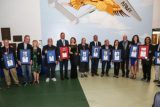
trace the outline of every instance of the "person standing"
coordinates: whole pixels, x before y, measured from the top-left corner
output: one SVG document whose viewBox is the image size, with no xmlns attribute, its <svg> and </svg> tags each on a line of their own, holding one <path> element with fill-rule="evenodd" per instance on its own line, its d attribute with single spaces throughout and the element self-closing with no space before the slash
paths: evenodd
<svg viewBox="0 0 160 107">
<path fill-rule="evenodd" d="M 101 42 L 98 41 L 98 36 L 96 35 L 93 36 L 93 40 L 94 41 L 90 42 L 90 51 L 91 55 L 90 53 L 91 57 L 91 75 L 94 76 L 94 75 L 99 76 L 98 72 L 97 74 L 98 70 L 99 58 L 93 58 L 92 55 L 92 50 L 93 46 L 97 46 L 97 47 L 101 48 Z"/>
<path fill-rule="evenodd" d="M 143 59 L 142 60 L 142 64 L 143 74 L 143 78 L 141 80 L 145 81 L 146 80 L 148 82 L 150 82 L 151 76 L 151 68 L 152 64 L 153 52 L 153 46 L 151 44 L 151 38 L 150 37 L 146 37 L 144 43 L 145 41 L 144 45 L 149 46 L 148 53 L 148 57 L 147 57 Z"/>
<path fill-rule="evenodd" d="M 81 62 L 80 60 L 79 69 L 79 70 L 81 74 L 82 79 L 84 77 L 88 77 L 89 68 L 89 53 L 88 54 L 88 60 L 87 58 L 88 61 L 84 62 Z M 78 45 L 78 51 L 81 56 L 81 52 L 80 54 L 81 50 L 90 52 L 89 51 L 89 46 L 86 42 L 86 38 L 82 38 L 81 42 L 82 43 Z"/>
<path fill-rule="evenodd" d="M 3 46 L 1 51 L 2 53 L 1 59 L 2 57 L 2 66 L 5 78 L 6 84 L 7 84 L 7 88 L 10 88 L 11 84 L 11 80 L 10 73 L 12 77 L 14 82 L 17 86 L 21 86 L 19 84 L 19 82 L 16 69 L 17 64 L 16 53 L 16 52 L 13 47 L 9 46 L 9 40 L 5 40 L 3 41 L 4 47 Z M 13 55 L 14 62 L 11 63 L 14 63 L 15 61 L 15 67 L 9 68 L 8 69 L 5 65 L 5 62 L 3 56 L 4 55 L 8 55 L 11 54 Z"/>
<path fill-rule="evenodd" d="M 102 50 L 104 49 L 109 50 L 109 60 L 107 61 L 102 61 L 102 68 L 101 77 L 105 76 L 103 75 L 106 74 L 106 76 L 109 76 L 109 70 L 111 67 L 111 60 L 112 46 L 110 44 L 108 39 L 107 38 L 104 42 L 104 44 L 101 48 L 101 56 L 102 54 Z M 106 72 L 104 72 L 105 70 L 106 67 Z"/>
<path fill-rule="evenodd" d="M 17 52 L 18 64 L 20 65 L 22 70 L 22 74 L 24 78 L 23 83 L 25 87 L 27 84 L 31 84 L 32 82 L 32 77 L 31 70 L 32 60 L 33 56 L 32 58 L 33 53 L 33 49 L 32 45 L 28 44 L 30 43 L 30 36 L 29 35 L 25 35 L 24 40 L 24 42 L 19 44 L 18 43 Z M 20 51 L 23 50 L 29 50 L 30 52 L 30 59 L 29 64 L 22 64 L 21 60 L 19 59 L 21 59 L 20 56 Z M 28 77 L 27 74 L 27 70 L 28 72 Z"/>
<path fill-rule="evenodd" d="M 48 44 L 44 46 L 43 47 L 42 53 L 45 57 L 45 65 L 47 69 L 46 76 L 46 80 L 47 84 L 50 80 L 51 77 L 51 80 L 55 82 L 56 80 L 56 73 L 55 72 L 56 64 L 58 64 L 58 54 L 57 56 L 58 52 L 57 47 L 53 45 L 53 41 L 52 38 L 49 38 L 48 40 Z M 48 60 L 47 55 L 49 51 L 54 51 L 55 53 L 56 60 L 53 62 L 50 63 L 48 62 L 49 58 Z"/>
<path fill-rule="evenodd" d="M 137 72 L 138 68 L 138 58 L 130 58 L 131 70 L 131 79 L 136 79 L 136 77 L 138 70 Z M 138 35 L 134 35 L 132 39 L 132 41 L 131 45 L 133 46 L 137 46 L 137 48 L 140 44 L 139 37 Z"/>
<path fill-rule="evenodd" d="M 155 82 L 160 83 L 159 80 L 160 82 L 160 65 L 156 65 L 156 63 L 154 67 L 155 67 L 155 80 L 152 82 Z M 160 52 L 160 40 L 157 45 L 155 47 L 155 52 Z M 155 54 L 154 53 L 154 55 L 155 55 Z"/>
<path fill-rule="evenodd" d="M 60 35 L 60 40 L 57 41 L 58 54 L 59 58 L 60 66 L 60 72 L 61 80 L 64 80 L 64 78 L 66 79 L 70 79 L 68 77 L 68 59 L 61 59 L 60 54 L 60 48 L 63 47 L 68 47 L 69 49 L 69 44 L 68 40 L 65 40 L 65 34 L 63 31 Z M 65 69 L 65 75 L 63 72 L 63 66 Z"/>
<path fill-rule="evenodd" d="M 70 78 L 72 79 L 76 79 L 77 77 L 77 72 L 78 58 L 78 49 L 76 41 L 76 38 L 75 37 L 71 37 L 70 41 L 69 50 L 70 55 L 71 69 Z"/>
<path fill-rule="evenodd" d="M 112 76 L 118 78 L 119 76 L 120 62 L 113 62 L 114 64 L 114 76 Z M 119 46 L 119 42 L 120 41 L 116 40 L 114 42 L 113 50 L 121 50 L 121 47 Z M 122 55 L 121 54 L 121 56 L 122 56 Z"/>
<path fill-rule="evenodd" d="M 37 83 L 39 84 L 39 75 L 41 71 L 42 58 L 41 49 L 39 48 L 38 41 L 37 40 L 33 40 L 32 45 L 33 43 L 33 59 L 32 70 L 34 78 L 33 82 L 34 84 Z"/>
<path fill-rule="evenodd" d="M 127 79 L 129 76 L 129 60 L 130 46 L 131 44 L 129 40 L 128 42 L 127 35 L 123 35 L 123 40 L 119 43 L 120 47 L 122 50 L 122 60 L 121 65 L 122 73 L 122 77 L 125 77 L 125 75 Z"/>
</svg>

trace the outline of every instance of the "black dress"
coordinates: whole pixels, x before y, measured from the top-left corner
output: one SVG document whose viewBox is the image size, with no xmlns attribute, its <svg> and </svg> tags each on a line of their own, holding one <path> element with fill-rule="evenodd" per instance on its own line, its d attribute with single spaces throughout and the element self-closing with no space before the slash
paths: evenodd
<svg viewBox="0 0 160 107">
<path fill-rule="evenodd" d="M 79 71 L 82 73 L 89 72 L 89 59 L 88 62 L 80 62 L 79 65 Z M 81 44 L 78 45 L 78 51 L 80 55 L 80 50 L 89 50 L 89 48 L 88 44 L 83 45 Z"/>
<path fill-rule="evenodd" d="M 78 60 L 78 57 L 77 52 L 78 54 L 77 49 L 77 45 L 70 45 L 70 53 L 71 51 L 70 56 L 71 67 L 71 71 L 70 75 L 71 79 L 74 79 L 78 77 L 77 72 L 77 66 L 78 62 L 77 64 Z"/>
</svg>

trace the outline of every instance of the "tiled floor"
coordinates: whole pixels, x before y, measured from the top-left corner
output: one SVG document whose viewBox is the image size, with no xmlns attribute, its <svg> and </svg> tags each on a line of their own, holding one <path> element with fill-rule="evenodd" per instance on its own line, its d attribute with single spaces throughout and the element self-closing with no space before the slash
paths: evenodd
<svg viewBox="0 0 160 107">
<path fill-rule="evenodd" d="M 153 80 L 149 83 L 145 82 L 140 80 L 142 74 L 140 71 L 137 80 L 133 80 L 120 77 L 121 78 L 113 78 L 113 74 L 111 72 L 110 77 L 93 77 L 89 76 L 88 78 L 79 78 L 81 85 L 89 103 L 90 107 L 151 107 L 155 93 L 158 91 L 160 91 L 160 88 L 155 85 L 156 84 L 152 82 Z M 152 77 L 154 74 L 155 73 L 152 73 Z M 113 72 L 113 70 L 110 71 Z"/>
</svg>

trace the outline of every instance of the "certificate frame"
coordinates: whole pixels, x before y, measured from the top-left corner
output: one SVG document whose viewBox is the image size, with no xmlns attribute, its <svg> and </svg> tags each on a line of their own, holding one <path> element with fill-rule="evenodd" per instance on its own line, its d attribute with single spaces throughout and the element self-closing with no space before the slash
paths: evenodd
<svg viewBox="0 0 160 107">
<path fill-rule="evenodd" d="M 121 50 L 119 49 L 117 50 L 113 50 L 112 53 L 113 54 L 112 57 L 112 61 L 115 62 L 121 62 L 122 61 L 121 54 Z M 117 60 L 115 56 L 116 52 L 119 53 L 119 59 Z"/>
<path fill-rule="evenodd" d="M 160 65 L 160 52 L 156 51 L 155 54 L 155 65 Z"/>
<path fill-rule="evenodd" d="M 139 47 L 138 58 L 140 59 L 144 59 L 148 58 L 149 50 L 149 46 L 145 45 L 140 45 Z M 145 51 L 145 55 L 142 55 L 142 52 Z"/>
<path fill-rule="evenodd" d="M 111 54 L 109 49 L 102 49 L 102 61 L 110 61 L 110 54 Z M 107 57 L 106 55 L 107 59 L 104 59 L 104 54 L 105 50 L 107 53 Z"/>
<path fill-rule="evenodd" d="M 89 62 L 89 50 L 80 50 L 80 62 Z M 83 56 L 84 58 L 83 54 L 85 51 L 86 55 L 86 60 L 83 60 Z"/>
<path fill-rule="evenodd" d="M 47 60 L 48 64 L 55 63 L 56 61 L 56 57 L 55 50 L 48 50 L 47 53 Z M 52 56 L 53 57 L 53 61 L 50 61 L 50 57 Z"/>
<path fill-rule="evenodd" d="M 30 64 L 31 56 L 31 54 L 30 51 L 31 53 L 30 49 L 24 49 L 20 50 L 20 58 L 21 64 L 25 65 L 26 63 L 26 65 L 29 64 Z M 26 58 L 27 62 L 26 60 L 24 63 L 23 58 L 25 58 L 28 57 L 28 61 Z"/>
<path fill-rule="evenodd" d="M 60 57 L 62 60 L 67 59 L 69 59 L 69 47 L 65 46 L 61 47 L 60 48 Z M 65 56 L 64 57 L 64 55 L 65 55 Z"/>
<path fill-rule="evenodd" d="M 8 69 L 15 68 L 16 67 L 15 60 L 13 54 L 14 53 L 9 53 L 11 54 L 5 54 L 3 55 L 5 67 Z M 13 61 L 9 63 L 11 63 L 11 65 L 8 65 L 8 61 Z"/>
<path fill-rule="evenodd" d="M 130 58 L 138 58 L 138 46 L 136 45 L 132 45 L 130 49 Z M 135 54 L 133 53 L 134 51 L 135 53 Z M 133 49 L 134 49 L 134 50 L 133 51 Z M 135 51 L 136 51 L 137 52 L 135 52 Z"/>
<path fill-rule="evenodd" d="M 93 46 L 92 49 L 92 58 L 100 58 L 100 47 L 98 46 Z M 97 54 L 95 54 L 95 51 L 98 51 Z M 98 55 L 96 56 L 94 55 Z"/>
</svg>

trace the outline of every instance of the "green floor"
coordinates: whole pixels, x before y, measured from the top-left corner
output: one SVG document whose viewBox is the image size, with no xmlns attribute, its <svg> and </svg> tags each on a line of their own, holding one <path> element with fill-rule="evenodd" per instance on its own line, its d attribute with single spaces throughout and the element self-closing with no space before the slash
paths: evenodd
<svg viewBox="0 0 160 107">
<path fill-rule="evenodd" d="M 38 85 L 34 85 L 25 87 L 21 86 L 22 87 L 14 87 L 14 86 L 9 89 L 4 88 L 1 90 L 0 91 L 0 107 L 89 107 L 88 103 L 82 89 L 78 80 L 77 79 L 75 80 L 65 80 L 63 81 L 59 80 L 56 82 L 49 81 L 51 82 L 49 83 L 45 83 L 44 80 Z"/>
</svg>

